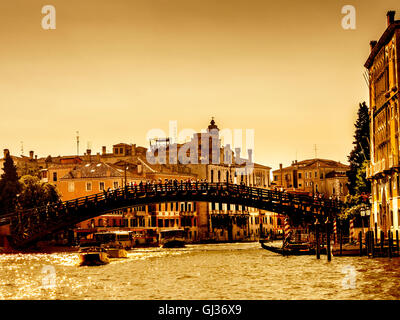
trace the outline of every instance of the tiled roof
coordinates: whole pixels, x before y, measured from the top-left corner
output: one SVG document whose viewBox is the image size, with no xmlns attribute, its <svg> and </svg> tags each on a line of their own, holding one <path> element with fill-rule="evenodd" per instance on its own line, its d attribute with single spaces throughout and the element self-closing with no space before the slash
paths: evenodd
<svg viewBox="0 0 400 320">
<path fill-rule="evenodd" d="M 112 165 L 102 162 L 92 162 L 94 163 L 89 163 L 82 165 L 77 166 L 61 179 L 87 178 L 113 177 L 124 177 L 125 175 L 124 170 Z M 126 172 L 130 177 L 132 174 L 131 172 Z"/>
<path fill-rule="evenodd" d="M 400 20 L 395 21 L 389 25 L 371 51 L 369 56 L 367 60 L 364 65 L 364 67 L 369 68 L 371 67 L 376 56 L 380 50 L 389 40 L 393 33 L 396 28 L 400 28 Z"/>
<path fill-rule="evenodd" d="M 322 168 L 333 168 L 347 170 L 349 169 L 349 166 L 339 162 L 332 160 L 316 158 L 312 159 L 303 160 L 282 169 L 284 171 L 307 169 Z M 273 171 L 274 173 L 280 171 L 280 169 L 278 169 Z"/>
</svg>

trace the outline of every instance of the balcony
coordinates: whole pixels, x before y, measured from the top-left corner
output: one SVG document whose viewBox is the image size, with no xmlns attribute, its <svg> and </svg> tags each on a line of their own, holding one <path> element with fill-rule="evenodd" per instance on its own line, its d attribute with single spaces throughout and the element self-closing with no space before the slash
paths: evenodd
<svg viewBox="0 0 400 320">
<path fill-rule="evenodd" d="M 382 159 L 381 162 L 381 170 L 384 171 L 388 171 L 390 170 L 389 163 L 389 159 Z"/>
<path fill-rule="evenodd" d="M 370 161 L 369 161 L 366 167 L 366 178 L 368 179 L 372 177 L 373 175 L 373 168 Z"/>
<path fill-rule="evenodd" d="M 395 154 L 396 155 L 391 154 L 389 157 L 389 168 L 394 168 L 399 167 L 399 156 Z"/>
</svg>

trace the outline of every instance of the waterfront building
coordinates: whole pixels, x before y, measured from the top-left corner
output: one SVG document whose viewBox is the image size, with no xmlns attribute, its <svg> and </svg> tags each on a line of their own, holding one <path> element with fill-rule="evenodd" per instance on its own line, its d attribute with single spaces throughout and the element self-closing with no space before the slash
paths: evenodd
<svg viewBox="0 0 400 320">
<path fill-rule="evenodd" d="M 287 190 L 306 192 L 310 194 L 322 194 L 327 198 L 331 197 L 337 199 L 344 200 L 344 198 L 348 193 L 347 183 L 348 179 L 345 172 L 349 169 L 349 166 L 333 160 L 315 158 L 301 161 L 293 161 L 291 166 L 283 168 L 281 163 L 280 169 L 273 171 L 273 182 L 275 186 Z"/>
<path fill-rule="evenodd" d="M 369 74 L 370 118 L 370 163 L 366 171 L 367 178 L 371 180 L 372 208 L 373 213 L 370 217 L 370 225 L 375 227 L 379 238 L 382 230 L 386 238 L 389 230 L 395 231 L 399 229 L 400 220 L 399 201 L 399 190 L 400 186 L 399 177 L 399 108 L 400 48 L 400 20 L 395 20 L 395 12 L 390 10 L 387 14 L 387 24 L 386 29 L 377 41 L 370 41 L 370 53 L 364 65 Z"/>
<path fill-rule="evenodd" d="M 158 162 L 164 162 L 167 167 L 176 168 L 183 167 L 199 179 L 211 183 L 231 183 L 264 188 L 270 188 L 270 167 L 252 162 L 252 150 L 248 150 L 248 159 L 240 158 L 240 148 L 236 148 L 234 152 L 229 145 L 222 146 L 220 132 L 216 122 L 212 119 L 206 130 L 200 133 L 194 133 L 192 138 L 186 144 L 170 143 L 170 139 L 164 139 L 154 143 L 151 150 Z M 263 225 L 265 211 L 253 208 L 222 203 L 197 203 L 198 208 L 199 236 L 201 240 L 234 241 L 249 241 L 258 239 L 260 231 L 265 232 L 269 227 Z M 187 148 L 186 156 L 192 161 L 184 165 L 174 164 L 176 159 L 171 153 L 180 155 L 181 148 Z M 277 226 L 278 215 L 272 215 Z"/>
<path fill-rule="evenodd" d="M 110 189 L 111 190 L 129 184 L 171 180 L 185 181 L 189 179 L 193 181 L 197 180 L 212 183 L 232 183 L 263 188 L 270 188 L 270 167 L 253 163 L 250 150 L 248 159 L 240 159 L 240 149 L 232 150 L 229 145 L 222 146 L 218 127 L 213 119 L 207 128 L 206 133 L 196 133 L 191 142 L 195 148 L 189 148 L 187 153 L 189 157 L 192 150 L 198 150 L 198 163 L 183 163 L 170 161 L 169 152 L 175 148 L 178 152 L 188 144 L 169 144 L 169 139 L 165 139 L 164 145 L 168 161 L 149 162 L 147 157 L 149 149 L 135 144 L 118 143 L 112 146 L 111 152 L 107 152 L 106 146 L 102 147 L 101 153 L 93 154 L 90 148 L 82 155 L 73 155 L 42 158 L 32 157 L 29 162 L 37 162 L 37 170 L 43 182 L 47 182 L 56 186 L 63 200 L 69 200 L 79 197 L 84 197 Z M 175 203 L 164 203 L 124 209 L 79 223 L 76 230 L 89 233 L 97 230 L 115 228 L 154 228 L 158 231 L 170 228 L 184 228 L 187 232 L 189 241 L 245 241 L 257 240 L 261 232 L 273 232 L 278 233 L 281 229 L 281 216 L 254 208 L 218 203 L 189 202 L 179 202 Z M 209 140 L 206 156 L 201 153 L 204 137 Z M 17 167 L 28 160 L 15 156 Z M 163 149 L 156 146 L 155 155 Z M 211 161 L 216 154 L 218 161 Z M 149 150 L 154 151 L 155 146 L 151 145 Z M 210 161 L 202 162 L 204 156 Z"/>
</svg>

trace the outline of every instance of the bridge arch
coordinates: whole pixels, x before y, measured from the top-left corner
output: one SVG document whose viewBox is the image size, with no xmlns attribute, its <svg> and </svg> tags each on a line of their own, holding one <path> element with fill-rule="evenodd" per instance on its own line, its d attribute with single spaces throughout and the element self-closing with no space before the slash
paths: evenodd
<svg viewBox="0 0 400 320">
<path fill-rule="evenodd" d="M 240 205 L 270 211 L 297 218 L 302 217 L 314 218 L 320 216 L 332 216 L 341 210 L 342 203 L 332 200 L 317 200 L 309 196 L 292 194 L 284 192 L 269 190 L 241 185 L 225 183 L 193 183 L 162 184 L 131 186 L 122 187 L 108 192 L 94 194 L 90 196 L 62 202 L 49 206 L 36 208 L 15 213 L 10 216 L 11 234 L 13 245 L 17 247 L 25 247 L 30 245 L 50 234 L 75 225 L 80 222 L 114 211 L 136 206 L 170 202 L 204 202 L 225 203 L 233 205 Z"/>
</svg>

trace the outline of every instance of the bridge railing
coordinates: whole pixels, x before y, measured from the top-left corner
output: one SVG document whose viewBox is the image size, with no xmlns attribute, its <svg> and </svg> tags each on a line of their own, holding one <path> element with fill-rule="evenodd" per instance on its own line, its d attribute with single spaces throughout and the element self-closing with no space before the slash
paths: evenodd
<svg viewBox="0 0 400 320">
<path fill-rule="evenodd" d="M 279 191 L 247 186 L 243 185 L 222 183 L 194 182 L 185 182 L 183 183 L 169 183 L 149 184 L 129 185 L 114 189 L 105 190 L 99 193 L 89 195 L 66 201 L 54 203 L 50 203 L 44 206 L 21 210 L 1 216 L 0 219 L 8 219 L 16 215 L 22 211 L 24 215 L 35 214 L 39 212 L 57 210 L 73 207 L 78 207 L 115 197 L 120 197 L 126 195 L 146 196 L 153 195 L 160 193 L 177 192 L 225 192 L 231 196 L 236 196 L 248 197 L 254 199 L 258 199 L 261 201 L 269 200 L 281 203 L 301 204 L 304 206 L 312 206 L 332 208 L 344 207 L 342 202 L 330 199 L 317 199 L 311 196 L 300 194 L 295 194 Z"/>
</svg>

